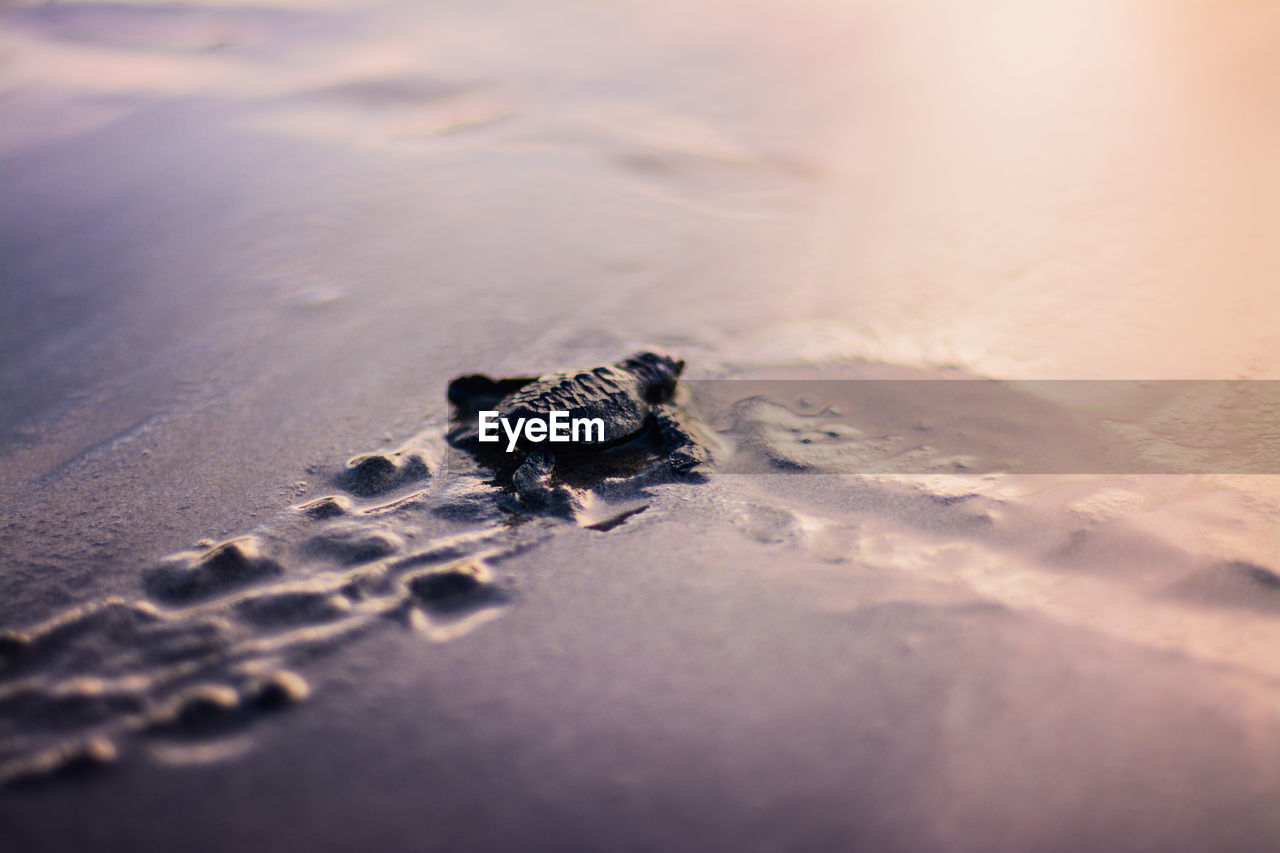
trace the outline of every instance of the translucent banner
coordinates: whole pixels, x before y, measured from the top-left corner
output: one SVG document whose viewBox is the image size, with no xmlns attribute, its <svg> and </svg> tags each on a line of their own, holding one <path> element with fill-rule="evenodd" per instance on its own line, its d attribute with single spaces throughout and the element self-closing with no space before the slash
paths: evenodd
<svg viewBox="0 0 1280 853">
<path fill-rule="evenodd" d="M 902 379 L 848 380 L 757 379 L 682 381 L 681 406 L 716 447 L 716 470 L 727 474 L 765 472 L 898 474 L 965 473 L 1101 474 L 1280 473 L 1280 381 L 1128 381 L 1054 380 L 1023 381 Z"/>
</svg>

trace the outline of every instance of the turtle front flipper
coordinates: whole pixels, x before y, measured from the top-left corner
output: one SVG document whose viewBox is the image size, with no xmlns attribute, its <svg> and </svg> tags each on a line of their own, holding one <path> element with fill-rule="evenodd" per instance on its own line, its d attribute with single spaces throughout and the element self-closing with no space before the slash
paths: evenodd
<svg viewBox="0 0 1280 853">
<path fill-rule="evenodd" d="M 553 480 L 556 462 L 555 455 L 547 451 L 536 451 L 525 458 L 511 476 L 511 484 L 523 509 L 570 518 L 574 518 L 582 508 L 581 498 L 572 488 Z"/>
<path fill-rule="evenodd" d="M 679 473 L 687 473 L 711 460 L 711 455 L 707 449 L 694 435 L 678 408 L 669 403 L 654 405 L 652 410 L 662 446 L 672 468 Z"/>
</svg>

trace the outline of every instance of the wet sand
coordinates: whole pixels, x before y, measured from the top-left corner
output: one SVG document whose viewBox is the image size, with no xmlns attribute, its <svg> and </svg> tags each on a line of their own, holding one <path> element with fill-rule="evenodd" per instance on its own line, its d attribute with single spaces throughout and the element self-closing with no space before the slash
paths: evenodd
<svg viewBox="0 0 1280 853">
<path fill-rule="evenodd" d="M 1280 839 L 1280 483 L 1273 423 L 1280 211 L 1277 9 L 1258 3 L 953 5 L 534 3 L 69 5 L 4 8 L 0 507 L 0 830 L 21 849 L 903 849 L 1271 850 Z M 682 398 L 717 457 L 701 477 L 673 477 L 656 453 L 583 491 L 577 516 L 514 518 L 483 472 L 445 443 L 447 380 L 463 372 L 517 375 L 611 362 L 647 344 L 678 349 L 688 361 Z M 1059 382 L 982 387 L 976 380 L 1249 380 L 1249 396 L 1169 393 L 1137 418 L 1106 418 Z"/>
</svg>

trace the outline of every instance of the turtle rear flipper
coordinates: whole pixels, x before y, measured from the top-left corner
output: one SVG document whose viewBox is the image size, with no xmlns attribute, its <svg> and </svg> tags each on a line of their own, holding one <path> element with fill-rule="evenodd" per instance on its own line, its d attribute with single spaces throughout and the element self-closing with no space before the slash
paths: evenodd
<svg viewBox="0 0 1280 853">
<path fill-rule="evenodd" d="M 449 444 L 456 447 L 472 448 L 478 445 L 478 412 L 497 409 L 503 399 L 536 381 L 533 377 L 506 378 L 497 380 L 482 374 L 473 374 L 455 378 L 448 384 L 448 398 L 454 407 L 452 422 L 446 437 Z"/>
<path fill-rule="evenodd" d="M 470 418 L 466 418 L 450 425 L 446 433 L 446 441 L 450 446 L 467 449 L 473 449 L 479 446 L 478 436 L 479 436 L 477 424 Z"/>
<path fill-rule="evenodd" d="M 536 381 L 536 377 L 523 377 L 495 379 L 483 374 L 471 374 L 453 379 L 448 385 L 448 400 L 459 409 L 459 413 L 473 415 L 479 411 L 493 408 L 504 398 Z"/>
</svg>

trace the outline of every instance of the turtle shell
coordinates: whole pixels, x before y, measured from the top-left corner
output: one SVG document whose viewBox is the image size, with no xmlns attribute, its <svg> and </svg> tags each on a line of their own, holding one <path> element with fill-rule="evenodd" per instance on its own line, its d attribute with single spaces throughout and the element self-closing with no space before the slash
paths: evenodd
<svg viewBox="0 0 1280 853">
<path fill-rule="evenodd" d="M 552 374 L 542 377 L 502 400 L 497 409 L 500 416 L 509 420 L 528 418 L 546 421 L 551 411 L 565 411 L 571 418 L 601 418 L 604 423 L 604 441 L 577 442 L 578 444 L 599 446 L 617 443 L 633 437 L 643 429 L 651 408 L 647 399 L 650 381 L 623 367 L 611 365 L 572 373 Z M 524 449 L 549 446 L 541 443 L 532 443 L 522 440 L 519 446 Z"/>
</svg>

